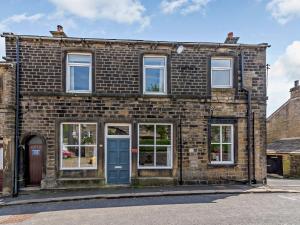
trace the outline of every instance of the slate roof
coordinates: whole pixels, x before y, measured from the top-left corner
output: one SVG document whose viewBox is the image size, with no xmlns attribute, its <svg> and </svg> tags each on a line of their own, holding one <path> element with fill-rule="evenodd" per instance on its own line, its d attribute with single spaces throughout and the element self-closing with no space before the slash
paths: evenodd
<svg viewBox="0 0 300 225">
<path fill-rule="evenodd" d="M 288 138 L 275 141 L 267 145 L 267 153 L 299 153 L 300 155 L 300 137 L 298 138 Z"/>
</svg>

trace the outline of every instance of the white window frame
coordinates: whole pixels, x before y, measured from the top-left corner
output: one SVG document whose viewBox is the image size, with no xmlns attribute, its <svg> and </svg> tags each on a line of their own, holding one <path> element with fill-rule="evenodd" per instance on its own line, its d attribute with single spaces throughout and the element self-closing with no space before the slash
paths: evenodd
<svg viewBox="0 0 300 225">
<path fill-rule="evenodd" d="M 211 65 L 213 60 L 230 60 L 230 67 L 215 67 L 211 66 L 211 83 L 212 88 L 232 88 L 233 86 L 233 58 L 227 57 L 212 57 L 211 60 Z M 230 84 L 228 85 L 215 85 L 212 83 L 213 81 L 213 71 L 228 71 L 226 70 L 230 70 Z"/>
<path fill-rule="evenodd" d="M 211 140 L 210 147 L 211 149 L 211 145 L 215 144 L 216 145 L 220 145 L 220 161 L 210 161 L 211 164 L 234 164 L 234 129 L 234 125 L 232 124 L 211 124 L 211 127 L 215 126 L 216 127 L 220 127 L 220 141 L 218 142 L 212 142 Z M 224 161 L 222 160 L 223 154 L 222 156 L 223 151 L 222 146 L 224 144 L 230 144 L 231 146 L 231 160 L 229 161 Z M 226 142 L 223 143 L 223 136 L 222 131 L 223 127 L 224 127 L 228 126 L 226 127 L 230 126 L 231 128 L 231 141 L 230 143 Z M 211 152 L 210 153 L 211 155 Z"/>
<path fill-rule="evenodd" d="M 137 137 L 138 145 L 138 159 L 137 161 L 138 165 L 138 169 L 172 169 L 173 167 L 173 124 L 169 123 L 139 123 L 138 126 L 138 133 Z M 171 126 L 171 144 L 169 145 L 156 145 L 156 126 L 158 126 L 159 125 L 166 125 Z M 154 165 L 152 166 L 141 166 L 139 163 L 139 152 L 140 146 L 145 146 L 154 147 Z M 140 126 L 142 125 L 154 125 L 154 144 L 152 145 L 140 145 L 139 141 L 140 139 Z M 169 147 L 171 148 L 170 155 L 170 166 L 156 166 L 156 147 Z"/>
<path fill-rule="evenodd" d="M 91 53 L 87 53 L 71 52 L 72 53 L 68 53 L 66 59 L 66 92 L 69 93 L 91 93 L 92 91 L 92 55 Z M 87 90 L 71 90 L 71 66 L 84 67 L 89 67 L 89 89 Z M 91 62 L 89 63 L 69 63 L 69 55 L 86 55 L 91 56 Z"/>
<path fill-rule="evenodd" d="M 63 122 L 62 124 L 61 122 L 60 133 L 60 157 L 60 170 L 93 170 L 97 169 L 98 155 L 98 150 L 97 146 L 98 140 L 98 124 L 95 122 Z M 66 124 L 72 124 L 79 125 L 78 136 L 79 136 L 79 140 L 77 145 L 64 145 L 63 142 L 63 125 L 65 125 Z M 96 144 L 92 145 L 81 145 L 81 125 L 84 124 L 89 124 L 96 125 Z M 62 152 L 63 146 L 68 147 L 78 147 L 78 167 L 63 167 L 63 150 Z M 81 148 L 82 146 L 87 147 L 95 147 L 94 157 L 95 156 L 96 157 L 96 161 L 95 166 L 91 167 L 82 167 L 80 166 L 81 154 Z"/>
<path fill-rule="evenodd" d="M 144 55 L 143 58 L 143 94 L 150 95 L 166 95 L 167 93 L 167 56 L 161 55 Z M 164 71 L 164 88 L 163 92 L 156 92 L 146 91 L 146 69 L 163 69 Z M 164 58 L 165 62 L 165 64 L 164 66 L 158 65 L 145 65 L 145 58 Z"/>
</svg>

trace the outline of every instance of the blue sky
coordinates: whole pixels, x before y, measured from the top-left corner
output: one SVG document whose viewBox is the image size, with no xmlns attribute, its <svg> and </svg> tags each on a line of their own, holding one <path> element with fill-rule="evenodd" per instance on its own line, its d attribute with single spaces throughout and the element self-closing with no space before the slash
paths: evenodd
<svg viewBox="0 0 300 225">
<path fill-rule="evenodd" d="M 49 35 L 49 30 L 55 30 L 57 24 L 63 25 L 66 33 L 70 36 L 112 38 L 188 41 L 204 41 L 223 42 L 228 32 L 232 31 L 240 38 L 240 43 L 258 43 L 267 42 L 273 46 L 268 51 L 268 62 L 272 66 L 269 74 L 268 91 L 269 100 L 268 105 L 268 115 L 288 99 L 289 95 L 289 89 L 293 86 L 293 81 L 300 78 L 300 0 L 46 0 L 42 1 L 34 0 L 7 0 L 0 8 L 0 32 L 7 31 L 22 34 Z M 3 39 L 0 44 L 0 55 L 4 55 Z"/>
</svg>

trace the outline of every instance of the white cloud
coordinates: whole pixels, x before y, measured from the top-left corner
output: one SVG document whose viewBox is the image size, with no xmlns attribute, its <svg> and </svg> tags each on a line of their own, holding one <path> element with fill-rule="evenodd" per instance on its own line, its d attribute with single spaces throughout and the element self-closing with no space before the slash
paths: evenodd
<svg viewBox="0 0 300 225">
<path fill-rule="evenodd" d="M 150 18 L 144 15 L 146 9 L 140 2 L 139 0 L 85 0 L 86 1 L 78 0 L 50 0 L 57 8 L 58 11 L 62 12 L 66 12 L 80 17 L 94 20 L 101 19 L 105 19 L 113 21 L 120 23 L 128 24 L 139 23 L 143 27 L 148 26 L 150 22 Z"/>
<path fill-rule="evenodd" d="M 285 24 L 291 20 L 296 18 L 299 17 L 300 17 L 300 1 L 298 0 L 271 0 L 267 5 L 267 10 L 270 11 L 273 17 L 274 18 L 281 24 Z"/>
<path fill-rule="evenodd" d="M 39 13 L 31 15 L 28 15 L 25 13 L 21 14 L 19 14 L 13 15 L 7 18 L 0 21 L 0 33 L 5 32 L 3 31 L 8 31 L 12 28 L 9 27 L 14 24 L 18 24 L 24 22 L 35 22 L 39 20 L 43 17 L 44 17 L 44 14 Z M 1 57 L 5 55 L 5 45 L 4 38 L 0 38 L 0 60 L 3 58 Z"/>
<path fill-rule="evenodd" d="M 278 58 L 272 66 L 271 64 L 271 69 L 269 74 L 268 91 L 269 100 L 268 101 L 268 114 L 272 113 L 286 101 L 289 97 L 289 89 L 293 87 L 293 82 L 300 79 L 300 41 L 295 41 L 285 49 L 285 53 Z"/>
<path fill-rule="evenodd" d="M 178 11 L 182 14 L 187 14 L 198 11 L 203 10 L 210 1 L 211 0 L 163 0 L 160 5 L 162 12 L 166 14 L 171 14 Z"/>
<path fill-rule="evenodd" d="M 4 30 L 9 29 L 9 26 L 13 24 L 16 24 L 24 22 L 35 22 L 39 20 L 43 17 L 44 17 L 44 14 L 39 13 L 28 16 L 26 13 L 22 13 L 24 14 L 17 14 L 9 17 L 1 21 L 0 22 L 0 31 L 6 31 Z"/>
</svg>

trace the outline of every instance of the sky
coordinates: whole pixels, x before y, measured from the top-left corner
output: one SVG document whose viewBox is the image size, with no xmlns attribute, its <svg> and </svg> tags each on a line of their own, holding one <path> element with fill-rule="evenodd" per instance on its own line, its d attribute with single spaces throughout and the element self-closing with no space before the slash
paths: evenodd
<svg viewBox="0 0 300 225">
<path fill-rule="evenodd" d="M 295 80 L 300 79 L 300 0 L 0 0 L 2 2 L 0 12 L 0 32 L 12 32 L 16 34 L 41 35 L 49 35 L 49 30 L 55 30 L 58 24 L 62 25 L 68 36 L 79 37 L 110 38 L 157 40 L 182 41 L 200 41 L 223 42 L 228 32 L 234 32 L 235 36 L 240 36 L 239 43 L 268 43 L 272 46 L 267 51 L 267 62 L 270 66 L 268 77 L 268 101 L 267 114 L 269 115 L 289 99 L 289 91 Z M 0 38 L 0 57 L 5 56 L 4 39 Z"/>
</svg>

